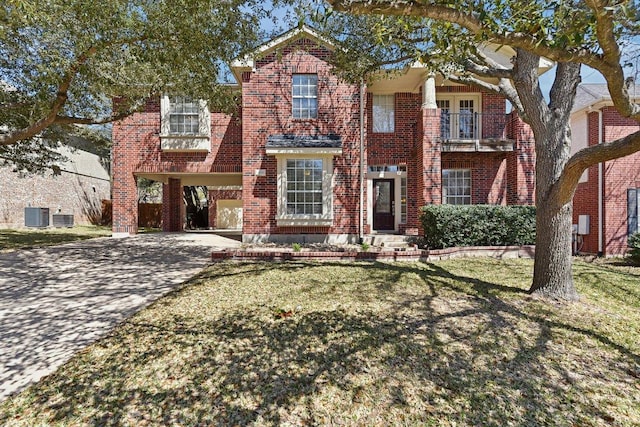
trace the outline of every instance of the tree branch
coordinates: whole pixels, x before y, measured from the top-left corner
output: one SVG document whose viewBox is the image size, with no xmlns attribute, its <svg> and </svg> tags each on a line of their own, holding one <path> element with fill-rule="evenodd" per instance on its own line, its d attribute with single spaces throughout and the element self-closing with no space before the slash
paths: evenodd
<svg viewBox="0 0 640 427">
<path fill-rule="evenodd" d="M 490 66 L 482 65 L 476 63 L 470 60 L 466 60 L 464 65 L 465 69 L 474 74 L 484 77 L 507 78 L 507 79 L 512 78 L 512 70 Z"/>
<path fill-rule="evenodd" d="M 568 121 L 574 103 L 576 90 L 581 80 L 580 74 L 581 64 L 575 63 L 559 62 L 557 65 L 556 75 L 549 93 L 549 109 L 555 113 L 563 112 L 565 116 L 563 120 Z"/>
<path fill-rule="evenodd" d="M 539 127 L 543 126 L 550 112 L 540 88 L 537 70 L 540 58 L 539 56 L 526 50 L 521 48 L 517 48 L 513 71 L 513 81 L 517 91 L 520 104 L 529 106 L 526 117 L 530 125 L 534 120 Z"/>
<path fill-rule="evenodd" d="M 463 12 L 451 6 L 437 4 L 434 0 L 424 4 L 418 0 L 327 0 L 335 10 L 360 14 L 382 14 L 386 15 L 422 17 L 449 22 L 461 26 L 476 35 L 483 35 L 488 41 L 511 46 L 515 48 L 522 48 L 541 56 L 559 62 L 580 62 L 597 69 L 603 67 L 606 63 L 601 56 L 586 49 L 579 49 L 569 50 L 551 47 L 541 42 L 530 34 L 518 32 L 493 32 L 488 29 L 484 22 L 475 17 L 471 12 Z"/>
<path fill-rule="evenodd" d="M 58 87 L 57 93 L 55 98 L 51 105 L 49 112 L 42 118 L 29 126 L 25 128 L 9 132 L 5 134 L 0 134 L 0 146 L 10 145 L 24 139 L 30 138 L 38 134 L 56 121 L 59 111 L 61 111 L 68 98 L 68 92 L 72 82 L 79 68 L 92 56 L 97 52 L 96 46 L 92 46 L 87 51 L 80 55 L 76 61 L 64 75 Z"/>
<path fill-rule="evenodd" d="M 599 163 L 615 159 L 632 154 L 640 150 L 640 130 L 625 137 L 609 143 L 600 144 L 587 147 L 577 152 L 570 158 L 552 191 L 551 197 L 557 197 L 561 204 L 570 202 L 581 176 L 586 169 Z"/>
<path fill-rule="evenodd" d="M 610 3 L 606 3 L 601 0 L 586 0 L 585 2 L 592 10 L 596 18 L 596 31 L 599 44 L 602 51 L 602 63 L 595 64 L 594 68 L 598 69 L 606 78 L 609 92 L 616 108 L 623 116 L 635 119 L 640 121 L 640 105 L 632 101 L 628 92 L 622 67 L 620 66 L 621 52 L 616 38 L 613 12 L 606 7 Z"/>
<path fill-rule="evenodd" d="M 123 119 L 134 113 L 137 110 L 133 109 L 130 109 L 115 115 L 112 115 L 108 117 L 101 119 L 89 118 L 66 116 L 56 116 L 54 123 L 57 124 L 72 124 L 95 125 L 106 124 Z"/>
</svg>

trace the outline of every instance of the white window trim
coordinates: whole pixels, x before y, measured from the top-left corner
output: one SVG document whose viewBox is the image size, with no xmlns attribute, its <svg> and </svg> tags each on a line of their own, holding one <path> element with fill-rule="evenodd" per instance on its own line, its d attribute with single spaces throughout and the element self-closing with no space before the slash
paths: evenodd
<svg viewBox="0 0 640 427">
<path fill-rule="evenodd" d="M 443 176 L 445 171 L 460 171 L 469 173 L 469 183 L 470 181 L 469 190 L 469 204 L 461 204 L 464 205 L 473 205 L 473 174 L 471 169 L 467 168 L 449 168 L 447 169 L 442 169 L 441 176 L 442 181 L 444 181 Z M 455 198 L 453 197 L 462 197 L 458 195 L 454 195 L 450 196 L 445 194 L 445 187 L 443 182 L 442 185 L 442 204 L 454 204 L 447 201 L 449 197 Z"/>
<path fill-rule="evenodd" d="M 291 104 L 292 120 L 315 120 L 318 118 L 319 110 L 319 79 L 317 74 L 313 73 L 292 73 L 291 83 L 292 105 Z M 301 75 L 311 76 L 315 76 L 315 89 L 316 93 L 315 96 L 307 95 L 294 95 L 294 83 L 293 81 L 295 76 L 303 76 Z M 315 115 L 310 115 L 310 117 L 296 117 L 294 105 L 294 99 L 315 99 L 316 102 Z"/>
<path fill-rule="evenodd" d="M 190 152 L 199 151 L 210 152 L 211 148 L 211 119 L 209 110 L 206 101 L 199 99 L 199 134 L 195 135 L 187 134 L 183 135 L 170 133 L 170 122 L 169 118 L 170 112 L 170 100 L 169 95 L 163 95 L 160 102 L 161 118 L 160 135 L 162 151 Z"/>
<path fill-rule="evenodd" d="M 401 222 L 401 178 L 407 179 L 408 175 L 406 170 L 399 169 L 394 171 L 373 171 L 369 170 L 366 174 L 367 186 L 367 223 L 373 227 L 373 179 L 394 179 L 395 203 L 395 209 L 394 214 L 395 216 L 394 231 L 398 231 L 400 224 L 407 224 Z"/>
<path fill-rule="evenodd" d="M 372 98 L 372 118 L 371 116 L 372 124 L 372 133 L 395 133 L 395 121 L 396 117 L 395 112 L 395 94 L 374 94 Z M 377 97 L 382 97 L 385 99 L 390 99 L 391 101 L 390 105 L 392 108 L 391 112 L 392 118 L 390 123 L 391 129 L 387 130 L 377 130 L 377 126 L 378 126 L 375 113 L 376 102 L 375 101 Z M 385 102 L 385 106 L 388 106 L 389 104 Z"/>
<path fill-rule="evenodd" d="M 277 213 L 276 218 L 278 226 L 331 226 L 333 223 L 333 154 L 319 153 L 317 154 L 276 154 L 277 164 Z M 322 192 L 323 206 L 323 214 L 286 214 L 287 200 L 287 196 L 286 192 L 287 184 L 287 159 L 321 159 L 323 164 Z"/>
</svg>

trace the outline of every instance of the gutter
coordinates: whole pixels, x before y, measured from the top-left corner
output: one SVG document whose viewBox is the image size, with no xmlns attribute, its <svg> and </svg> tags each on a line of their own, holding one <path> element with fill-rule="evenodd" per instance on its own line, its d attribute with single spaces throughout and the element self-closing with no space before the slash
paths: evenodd
<svg viewBox="0 0 640 427">
<path fill-rule="evenodd" d="M 601 161 L 598 165 L 598 256 L 603 256 L 603 186 L 603 164 Z M 599 145 L 603 143 L 603 119 L 602 110 L 598 110 L 598 143 Z"/>
</svg>

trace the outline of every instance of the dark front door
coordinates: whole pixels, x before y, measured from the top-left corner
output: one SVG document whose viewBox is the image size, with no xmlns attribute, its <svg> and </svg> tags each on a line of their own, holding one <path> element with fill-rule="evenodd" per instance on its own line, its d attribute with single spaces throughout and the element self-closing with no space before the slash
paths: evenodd
<svg viewBox="0 0 640 427">
<path fill-rule="evenodd" d="M 394 184 L 394 179 L 378 179 L 373 181 L 373 226 L 374 230 L 394 230 L 395 223 L 394 216 L 395 205 Z"/>
</svg>

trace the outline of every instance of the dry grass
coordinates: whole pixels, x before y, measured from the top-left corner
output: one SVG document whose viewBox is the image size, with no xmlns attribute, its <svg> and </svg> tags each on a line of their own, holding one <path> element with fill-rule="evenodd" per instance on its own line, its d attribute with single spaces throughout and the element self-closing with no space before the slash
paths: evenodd
<svg viewBox="0 0 640 427">
<path fill-rule="evenodd" d="M 223 263 L 212 266 L 187 286 L 142 311 L 48 377 L 0 405 L 0 425 L 227 425 L 534 426 L 640 426 L 640 268 L 577 261 L 574 272 L 583 301 L 573 304 L 550 303 L 526 295 L 533 263 L 523 260 L 466 259 L 428 264 Z"/>
<path fill-rule="evenodd" d="M 107 227 L 89 226 L 76 226 L 71 228 L 50 228 L 42 229 L 36 228 L 14 229 L 0 229 L 0 252 L 28 248 L 48 246 L 74 241 L 107 236 L 111 236 L 111 229 Z"/>
</svg>

